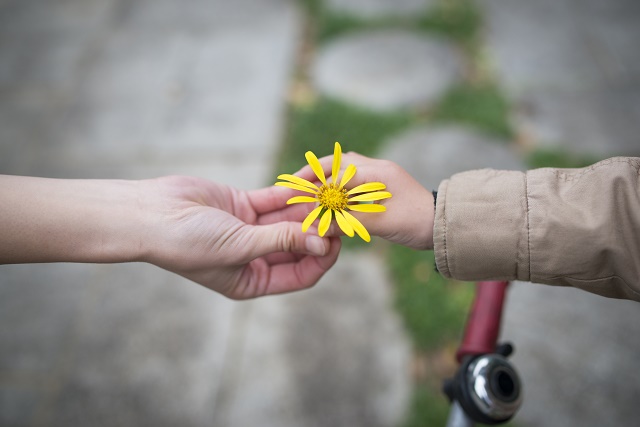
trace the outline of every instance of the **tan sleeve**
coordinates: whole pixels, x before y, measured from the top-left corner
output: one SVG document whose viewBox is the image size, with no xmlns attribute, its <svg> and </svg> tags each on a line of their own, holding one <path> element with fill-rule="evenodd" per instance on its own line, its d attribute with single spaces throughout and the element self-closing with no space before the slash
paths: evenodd
<svg viewBox="0 0 640 427">
<path fill-rule="evenodd" d="M 576 287 L 608 297 L 640 300 L 640 158 L 620 158 L 607 159 L 584 169 L 536 169 L 528 172 L 481 170 L 458 174 L 442 182 L 439 188 L 434 227 L 434 247 L 437 267 L 444 276 L 464 280 L 517 280 Z"/>
</svg>

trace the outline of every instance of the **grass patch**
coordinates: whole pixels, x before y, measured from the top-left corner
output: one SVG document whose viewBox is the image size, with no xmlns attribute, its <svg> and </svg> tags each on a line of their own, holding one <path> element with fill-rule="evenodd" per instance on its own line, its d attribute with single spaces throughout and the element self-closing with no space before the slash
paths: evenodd
<svg viewBox="0 0 640 427">
<path fill-rule="evenodd" d="M 389 255 L 390 270 L 395 283 L 395 306 L 402 317 L 406 328 L 410 335 L 417 355 L 422 357 L 437 353 L 442 349 L 447 347 L 451 348 L 461 337 L 469 308 L 474 295 L 474 288 L 472 284 L 447 280 L 435 271 L 433 252 L 418 251 L 396 245 L 391 248 Z M 416 377 L 411 403 L 402 427 L 445 426 L 450 408 L 448 400 L 440 390 L 442 376 L 448 375 L 436 368 Z M 451 359 L 452 367 L 455 362 Z"/>
<path fill-rule="evenodd" d="M 492 134 L 509 139 L 513 138 L 513 131 L 508 121 L 509 105 L 502 93 L 495 85 L 490 84 L 478 85 L 462 85 L 454 87 L 445 94 L 432 113 L 432 121 L 441 122 L 466 123 Z"/>
<path fill-rule="evenodd" d="M 474 289 L 473 284 L 448 280 L 434 271 L 434 257 L 433 252 L 416 251 L 405 247 L 395 245 L 391 248 L 389 259 L 391 271 L 396 284 L 395 305 L 402 317 L 417 350 L 424 351 L 433 350 L 449 341 L 459 339 L 462 333 L 468 310 L 474 295 Z"/>
<path fill-rule="evenodd" d="M 466 47 L 475 46 L 481 23 L 481 16 L 477 8 L 472 0 L 441 0 L 433 7 L 411 17 L 390 16 L 377 18 L 366 19 L 329 10 L 324 4 L 322 0 L 302 0 L 301 2 L 314 26 L 315 39 L 318 43 L 323 43 L 352 31 L 388 28 L 398 28 L 418 30 L 430 33 L 436 33 L 460 43 Z"/>
<path fill-rule="evenodd" d="M 316 36 L 319 43 L 323 43 L 352 31 L 356 31 L 371 30 L 387 28 L 407 28 L 414 24 L 403 19 L 390 17 L 388 18 L 364 19 L 348 15 L 325 12 L 319 17 Z"/>
<path fill-rule="evenodd" d="M 419 19 L 418 24 L 418 28 L 427 31 L 435 32 L 452 39 L 460 43 L 466 47 L 474 47 L 477 42 L 479 31 L 482 25 L 481 15 L 475 4 L 472 0 L 441 0 L 435 7 Z"/>
<path fill-rule="evenodd" d="M 449 402 L 443 393 L 437 391 L 432 388 L 425 385 L 422 385 L 415 388 L 412 398 L 410 409 L 406 418 L 401 427 L 445 426 L 446 424 L 449 412 Z"/>
<path fill-rule="evenodd" d="M 560 149 L 541 149 L 539 148 L 528 154 L 526 161 L 528 167 L 533 169 L 536 168 L 548 167 L 561 168 L 579 168 L 588 166 L 603 159 L 593 155 L 584 155 L 572 154 Z"/>
</svg>

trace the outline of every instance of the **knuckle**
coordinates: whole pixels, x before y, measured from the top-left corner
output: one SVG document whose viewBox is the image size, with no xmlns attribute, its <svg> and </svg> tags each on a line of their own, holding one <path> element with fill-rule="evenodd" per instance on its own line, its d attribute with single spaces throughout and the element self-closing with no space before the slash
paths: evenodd
<svg viewBox="0 0 640 427">
<path fill-rule="evenodd" d="M 277 242 L 277 246 L 281 251 L 286 252 L 290 252 L 294 250 L 295 246 L 295 236 L 293 231 L 291 227 L 286 224 L 281 229 L 277 236 L 278 241 Z"/>
<path fill-rule="evenodd" d="M 397 163 L 389 160 L 384 159 L 386 160 L 381 160 L 381 162 L 380 166 L 385 169 L 389 169 L 389 170 L 394 172 L 401 168 L 400 167 Z"/>
</svg>

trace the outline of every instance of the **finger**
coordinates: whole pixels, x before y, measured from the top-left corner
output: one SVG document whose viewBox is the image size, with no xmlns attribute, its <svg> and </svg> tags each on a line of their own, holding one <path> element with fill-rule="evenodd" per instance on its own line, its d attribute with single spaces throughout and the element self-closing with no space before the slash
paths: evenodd
<svg viewBox="0 0 640 427">
<path fill-rule="evenodd" d="M 347 153 L 342 153 L 341 166 L 340 170 L 344 170 L 350 164 L 354 164 L 357 166 L 362 166 L 371 162 L 375 160 L 352 151 Z M 318 159 L 325 174 L 332 173 L 333 163 L 333 156 L 329 155 Z M 309 180 L 314 180 L 315 174 L 309 165 L 306 165 L 293 175 Z"/>
<path fill-rule="evenodd" d="M 271 186 L 260 189 L 247 191 L 245 193 L 254 210 L 258 215 L 279 209 L 286 205 L 286 201 L 290 198 L 301 193 L 285 187 Z"/>
<path fill-rule="evenodd" d="M 300 260 L 307 255 L 297 253 L 289 252 L 280 252 L 278 253 L 269 254 L 263 257 L 267 263 L 267 264 L 272 265 L 296 262 Z"/>
<path fill-rule="evenodd" d="M 292 205 L 282 206 L 281 209 L 265 213 L 258 217 L 256 223 L 258 225 L 266 225 L 286 221 L 302 223 L 307 216 L 316 206 L 315 204 L 307 203 Z"/>
<path fill-rule="evenodd" d="M 291 222 L 280 222 L 267 225 L 252 226 L 247 232 L 251 233 L 248 244 L 245 249 L 250 260 L 277 252 L 293 252 L 319 256 L 323 256 L 329 252 L 329 240 L 315 235 L 302 232 L 301 223 Z"/>
<path fill-rule="evenodd" d="M 342 155 L 342 159 L 340 171 L 341 181 L 346 169 L 352 164 L 358 169 L 355 174 L 348 182 L 345 186 L 348 190 L 360 185 L 370 182 L 380 181 L 385 182 L 387 176 L 391 173 L 387 168 L 391 166 L 391 162 L 381 161 L 364 156 L 354 152 L 350 152 Z M 318 160 L 325 173 L 332 173 L 333 160 L 332 156 L 326 156 Z M 312 179 L 315 174 L 309 166 L 305 166 L 294 174 L 294 175 L 304 179 Z"/>
<path fill-rule="evenodd" d="M 344 233 L 336 222 L 335 222 L 330 225 L 330 226 L 328 230 L 325 235 L 326 236 L 345 236 L 345 233 Z"/>
<path fill-rule="evenodd" d="M 309 180 L 313 182 L 318 180 L 315 173 L 312 168 L 308 164 L 293 174 L 303 179 Z M 333 156 L 326 156 L 318 159 L 322 169 L 325 175 L 332 172 L 333 160 Z"/>
<path fill-rule="evenodd" d="M 321 277 L 336 263 L 341 246 L 340 238 L 331 238 L 329 252 L 325 255 L 321 257 L 307 256 L 294 263 L 279 264 L 271 267 L 268 276 L 267 284 L 262 287 L 264 295 L 285 293 L 305 289 L 311 287 L 316 284 Z M 250 279 L 255 285 L 265 278 L 251 275 Z"/>
</svg>

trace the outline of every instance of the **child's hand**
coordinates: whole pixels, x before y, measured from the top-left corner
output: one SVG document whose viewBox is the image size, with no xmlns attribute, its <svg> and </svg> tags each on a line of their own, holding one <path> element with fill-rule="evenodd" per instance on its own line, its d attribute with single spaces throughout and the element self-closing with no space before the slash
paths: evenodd
<svg viewBox="0 0 640 427">
<path fill-rule="evenodd" d="M 434 202 L 432 193 L 421 185 L 400 166 L 390 161 L 369 158 L 353 152 L 343 154 L 341 174 L 349 164 L 354 164 L 358 171 L 345 187 L 349 189 L 366 182 L 383 182 L 387 187 L 386 191 L 392 192 L 393 197 L 377 202 L 387 207 L 387 212 L 377 213 L 367 213 L 351 212 L 366 228 L 372 235 L 376 235 L 393 242 L 417 249 L 433 249 Z M 306 166 L 295 174 L 312 182 L 318 181 L 310 166 Z M 333 155 L 321 158 L 320 160 L 326 175 L 331 173 Z M 313 207 L 299 205 L 290 207 L 300 211 L 300 222 Z M 327 234 L 332 235 L 342 235 L 337 225 L 333 224 Z"/>
</svg>

